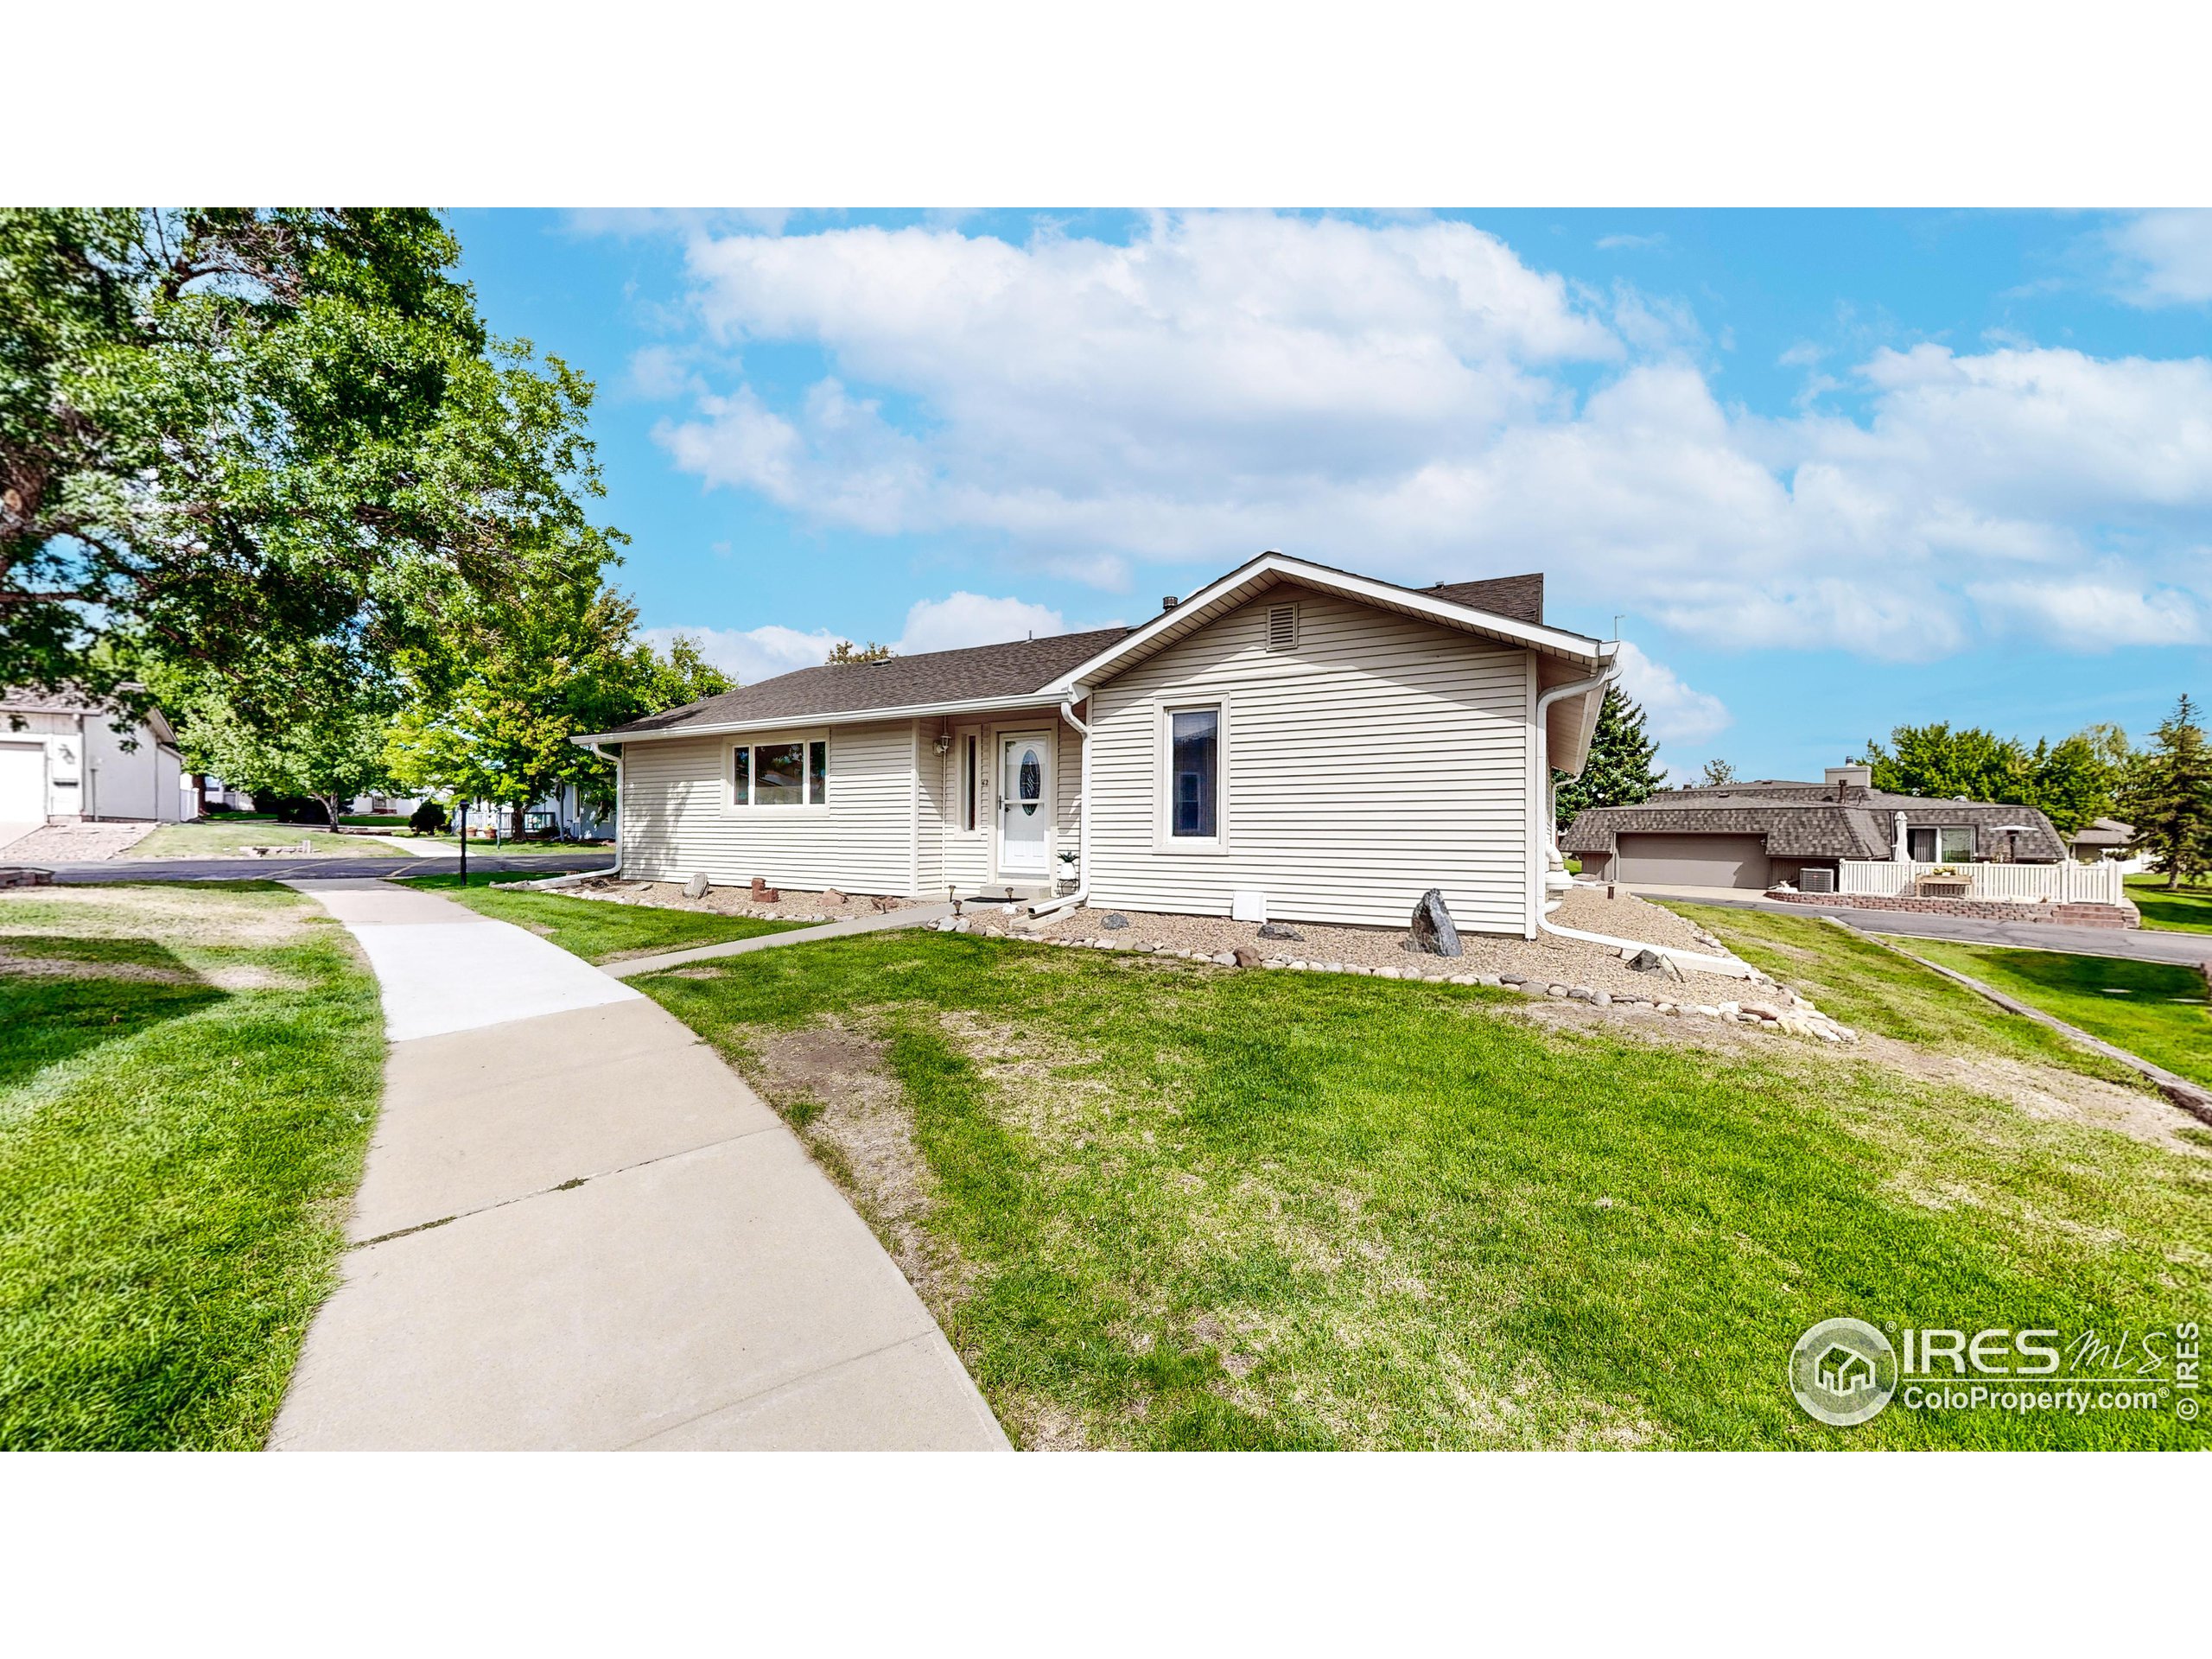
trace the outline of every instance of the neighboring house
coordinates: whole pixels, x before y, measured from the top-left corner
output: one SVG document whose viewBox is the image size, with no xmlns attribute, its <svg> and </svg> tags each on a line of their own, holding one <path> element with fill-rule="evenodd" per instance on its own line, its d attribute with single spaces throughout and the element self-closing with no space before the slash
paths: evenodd
<svg viewBox="0 0 2212 1659">
<path fill-rule="evenodd" d="M 1873 791 L 1869 767 L 1853 765 L 1827 768 L 1823 784 L 1777 781 L 1744 782 L 1667 791 L 1637 805 L 1590 809 L 1578 815 L 1560 844 L 1580 859 L 1585 875 L 1622 881 L 1762 890 L 1785 882 L 1803 888 L 1807 870 L 1837 874 L 1840 861 L 1905 859 L 1922 864 L 1956 865 L 1978 862 L 2050 863 L 2066 858 L 2067 847 L 2040 810 L 2015 804 L 1922 798 Z"/>
<path fill-rule="evenodd" d="M 1584 765 L 1616 646 L 1544 625 L 1539 575 L 1412 589 L 1268 552 L 1138 626 L 798 671 L 578 740 L 618 756 L 620 868 L 630 877 L 770 883 L 918 897 L 1006 889 L 1033 899 L 1080 887 L 1089 904 L 1117 909 L 1403 926 L 1425 889 L 1439 887 L 1462 929 L 1534 936 L 1552 846 L 1548 763 L 1573 773 Z"/>
<path fill-rule="evenodd" d="M 118 734 L 110 706 L 67 691 L 0 690 L 0 823 L 19 826 L 108 819 L 175 822 L 187 816 L 181 760 L 173 729 L 158 709 Z"/>
<path fill-rule="evenodd" d="M 2094 863 L 2107 859 L 2124 859 L 2135 835 L 2133 825 L 2110 817 L 2101 817 L 2076 830 L 2066 840 L 2069 855 L 2083 863 Z"/>
</svg>

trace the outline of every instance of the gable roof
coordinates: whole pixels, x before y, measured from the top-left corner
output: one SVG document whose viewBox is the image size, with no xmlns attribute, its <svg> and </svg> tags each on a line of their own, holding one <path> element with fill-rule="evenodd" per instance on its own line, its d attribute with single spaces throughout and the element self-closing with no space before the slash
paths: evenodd
<svg viewBox="0 0 2212 1659">
<path fill-rule="evenodd" d="M 1595 667 L 1611 658 L 1613 646 L 1543 625 L 1541 574 L 1408 588 L 1269 551 L 1249 562 L 1141 625 L 897 658 L 867 664 L 825 664 L 794 671 L 575 740 L 582 743 L 710 734 L 798 721 L 967 712 L 1055 701 L 1166 646 L 1281 582 L 1315 588 L 1505 643 L 1550 652 L 1580 667 Z"/>
<path fill-rule="evenodd" d="M 1873 791 L 1860 786 L 1771 781 L 1666 791 L 1637 805 L 1586 809 L 1577 816 L 1560 842 L 1563 852 L 1611 855 L 1621 833 L 1763 834 L 1770 856 L 1882 860 L 1893 856 L 1895 816 L 1903 811 L 1909 827 L 1961 827 L 1974 830 L 1977 858 L 1987 860 L 2008 850 L 2023 861 L 2054 862 L 2065 857 L 2065 847 L 2047 818 L 2038 810 L 2018 804 L 1917 798 Z M 2020 832 L 2009 838 L 2002 831 L 2017 827 Z"/>
</svg>

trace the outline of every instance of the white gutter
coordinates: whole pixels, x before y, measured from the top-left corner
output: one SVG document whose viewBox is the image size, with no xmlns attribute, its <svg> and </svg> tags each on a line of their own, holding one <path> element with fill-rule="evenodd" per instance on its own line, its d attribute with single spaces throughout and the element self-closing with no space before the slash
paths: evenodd
<svg viewBox="0 0 2212 1659">
<path fill-rule="evenodd" d="M 1548 713 L 1551 705 L 1567 697 L 1602 690 L 1618 674 L 1618 662 L 1592 677 L 1552 688 L 1537 697 L 1535 715 L 1535 750 L 1541 809 L 1534 830 L 1532 875 L 1535 919 L 1539 931 L 1559 937 L 1601 944 L 1617 950 L 1651 950 L 1682 966 L 1730 977 L 1752 978 L 1751 966 L 1732 957 L 1719 957 L 1555 925 L 1547 917 L 1560 901 L 1548 895 L 1554 888 L 1562 891 L 1573 884 L 1557 846 L 1556 815 L 1548 750 Z"/>
<path fill-rule="evenodd" d="M 1090 791 L 1092 743 L 1090 729 L 1073 714 L 1073 687 L 1068 699 L 1060 703 L 1059 717 L 1074 728 L 1083 740 L 1077 809 L 1079 815 L 1078 843 L 1079 874 L 1075 892 L 1031 907 L 1030 915 L 1035 918 L 1082 905 L 1087 899 L 1090 870 L 1089 797 Z"/>
</svg>

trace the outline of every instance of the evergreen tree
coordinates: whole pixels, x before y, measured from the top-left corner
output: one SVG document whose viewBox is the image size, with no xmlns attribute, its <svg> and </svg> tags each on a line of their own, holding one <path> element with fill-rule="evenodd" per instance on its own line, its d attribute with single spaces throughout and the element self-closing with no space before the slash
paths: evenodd
<svg viewBox="0 0 2212 1659">
<path fill-rule="evenodd" d="M 1719 787 L 1736 781 L 1736 773 L 1732 763 L 1724 759 L 1716 758 L 1705 762 L 1701 767 L 1698 780 L 1698 787 Z"/>
<path fill-rule="evenodd" d="M 2137 844 L 2153 855 L 2158 870 L 2167 875 L 2170 891 L 2185 880 L 2195 880 L 2212 868 L 2212 747 L 2192 700 L 2183 693 L 2172 714 L 2155 731 L 2152 746 L 2130 766 L 2120 805 L 2120 812 L 2135 828 Z"/>
<path fill-rule="evenodd" d="M 1641 705 L 1615 687 L 1608 685 L 1585 769 L 1574 778 L 1554 770 L 1556 823 L 1563 830 L 1580 810 L 1593 807 L 1634 804 L 1649 798 L 1660 787 L 1663 774 L 1652 765 L 1659 743 L 1646 733 L 1646 715 Z"/>
</svg>

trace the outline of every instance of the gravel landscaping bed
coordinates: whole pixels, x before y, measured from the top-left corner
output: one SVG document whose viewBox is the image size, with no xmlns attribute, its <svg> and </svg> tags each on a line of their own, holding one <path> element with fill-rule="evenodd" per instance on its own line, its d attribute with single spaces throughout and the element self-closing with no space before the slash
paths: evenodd
<svg viewBox="0 0 2212 1659">
<path fill-rule="evenodd" d="M 1461 931 L 1462 956 L 1447 959 L 1408 948 L 1408 930 L 1279 924 L 1268 937 L 1258 925 L 1218 918 L 1116 912 L 1086 906 L 1039 920 L 994 906 L 969 903 L 962 917 L 937 922 L 937 930 L 1007 937 L 1061 946 L 1170 956 L 1223 967 L 1333 973 L 1515 989 L 1527 995 L 1773 1028 L 1832 1041 L 1854 1041 L 1855 1034 L 1821 1013 L 1812 1002 L 1760 974 L 1749 980 L 1690 969 L 1638 972 L 1618 951 L 1594 943 L 1543 935 L 1535 939 Z M 1728 954 L 1719 941 L 1694 924 L 1626 893 L 1609 899 L 1602 888 L 1576 888 L 1566 894 L 1553 919 L 1560 925 L 1704 954 Z"/>
<path fill-rule="evenodd" d="M 563 883 L 554 888 L 560 895 L 706 913 L 773 920 L 830 922 L 874 915 L 910 907 L 913 900 L 844 894 L 834 889 L 813 892 L 781 888 L 775 902 L 758 902 L 746 886 L 711 886 L 698 898 L 686 898 L 684 884 L 595 877 L 581 882 Z"/>
</svg>

